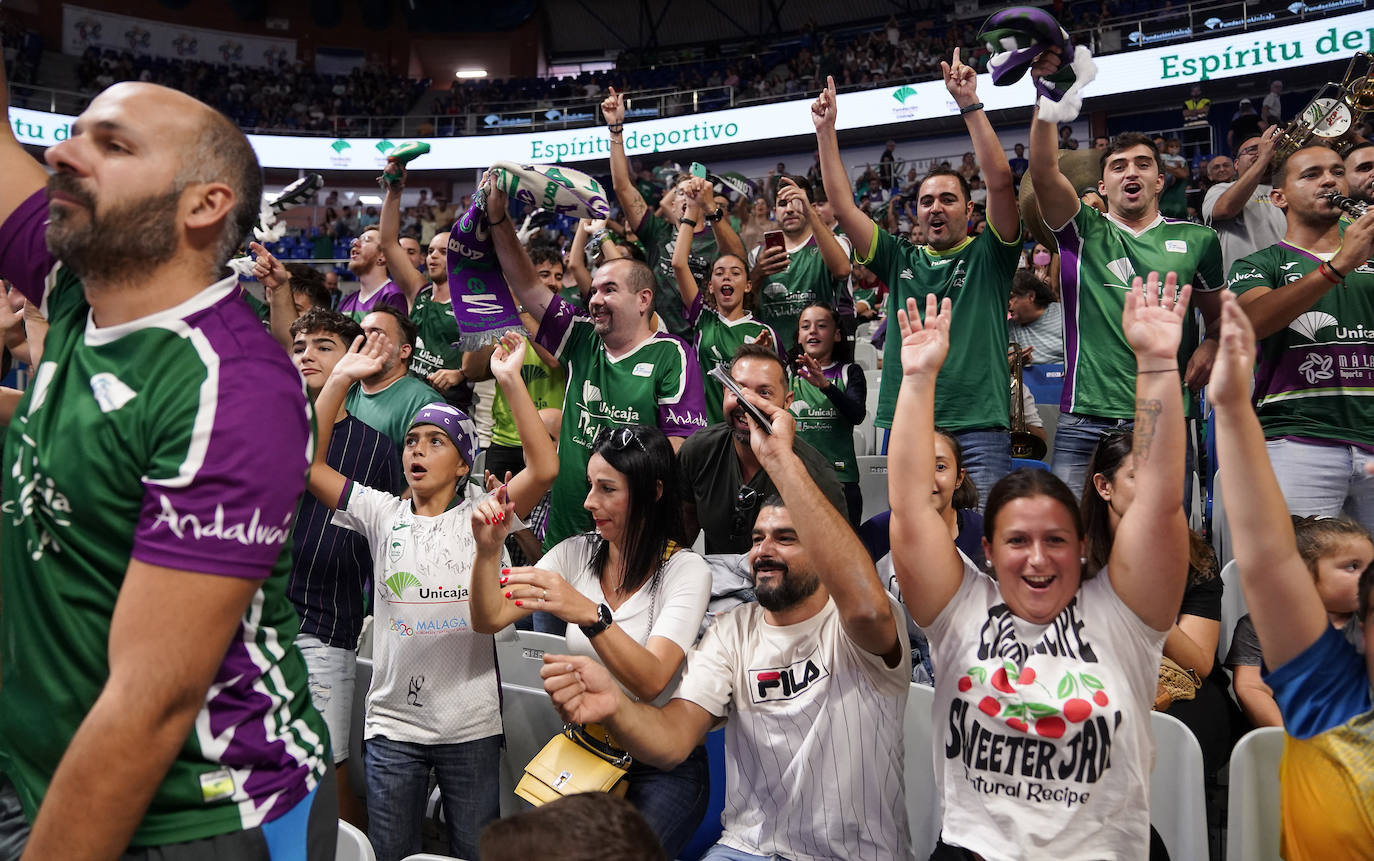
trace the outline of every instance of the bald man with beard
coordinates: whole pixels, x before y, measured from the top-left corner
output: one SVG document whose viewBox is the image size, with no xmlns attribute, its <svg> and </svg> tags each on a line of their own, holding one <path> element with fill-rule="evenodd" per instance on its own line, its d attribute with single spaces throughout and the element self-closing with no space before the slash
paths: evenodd
<svg viewBox="0 0 1374 861">
<path fill-rule="evenodd" d="M 299 623 L 286 593 L 292 519 L 309 464 L 310 419 L 299 375 L 241 298 L 225 264 L 259 216 L 262 175 L 247 138 L 227 118 L 187 95 L 148 83 L 119 83 L 100 93 L 72 125 L 68 138 L 45 152 L 52 179 L 5 128 L 0 140 L 0 273 L 49 316 L 50 328 L 41 362 L 6 436 L 0 524 L 0 763 L 32 825 L 25 857 L 75 859 L 333 858 L 337 809 L 326 726 L 310 702 L 305 664 L 293 643 Z"/>
</svg>

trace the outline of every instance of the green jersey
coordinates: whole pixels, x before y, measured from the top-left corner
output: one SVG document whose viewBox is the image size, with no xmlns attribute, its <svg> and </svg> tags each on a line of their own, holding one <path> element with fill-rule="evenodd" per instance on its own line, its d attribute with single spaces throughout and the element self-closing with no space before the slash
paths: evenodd
<svg viewBox="0 0 1374 861">
<path fill-rule="evenodd" d="M 1224 286 L 1221 247 L 1215 230 L 1201 225 L 1158 217 L 1137 233 L 1093 208 L 1082 204 L 1074 218 L 1055 232 L 1060 247 L 1061 295 L 1064 310 L 1066 366 L 1061 411 L 1114 419 L 1129 419 L 1135 415 L 1136 356 L 1125 338 L 1121 323 L 1125 297 L 1136 275 L 1176 273 L 1179 284 L 1191 284 L 1195 293 L 1217 291 Z M 1195 325 L 1188 325 L 1180 349 L 1180 370 L 1185 366 L 1197 334 Z"/>
<path fill-rule="evenodd" d="M 728 364 L 741 344 L 757 342 L 766 332 L 776 350 L 778 342 L 777 336 L 770 326 L 760 322 L 747 312 L 737 320 L 727 320 L 714 309 L 704 305 L 705 292 L 699 291 L 696 298 L 686 311 L 686 318 L 695 330 L 695 349 L 701 370 L 706 401 L 706 413 L 708 425 L 723 422 L 723 385 L 707 375 L 710 370 L 721 364 Z"/>
<path fill-rule="evenodd" d="M 1368 448 L 1374 447 L 1374 263 L 1365 263 L 1349 273 L 1341 286 L 1334 286 L 1285 328 L 1261 340 L 1255 376 L 1254 403 L 1266 436 L 1340 442 Z M 1236 261 L 1230 270 L 1229 287 L 1239 295 L 1260 286 L 1280 291 L 1314 271 L 1325 257 L 1283 241 Z"/>
<path fill-rule="evenodd" d="M 560 366 L 550 367 L 544 363 L 532 346 L 528 346 L 521 370 L 521 376 L 537 409 L 562 408 L 566 376 Z M 514 420 L 509 403 L 502 388 L 498 385 L 492 403 L 492 443 L 516 448 L 522 444 Z"/>
<path fill-rule="evenodd" d="M 1 230 L 0 271 L 51 321 L 44 353 L 4 440 L 5 475 L 0 512 L 0 770 L 12 780 L 29 821 L 36 815 L 67 747 L 110 679 L 110 625 L 131 563 L 165 567 L 177 578 L 234 577 L 258 583 L 189 731 L 153 792 L 130 843 L 136 847 L 186 842 L 255 827 L 282 817 L 308 797 L 330 765 L 327 728 L 311 703 L 304 660 L 293 644 L 299 621 L 287 593 L 291 525 L 309 462 L 311 422 L 299 375 L 241 298 L 234 276 L 205 288 L 180 305 L 119 325 L 95 327 L 80 279 L 49 256 L 44 243 L 48 204 L 41 191 L 17 208 Z"/>
<path fill-rule="evenodd" d="M 417 336 L 409 367 L 410 372 L 420 378 L 427 380 L 430 375 L 439 370 L 460 368 L 463 352 L 453 345 L 460 337 L 451 302 L 434 300 L 434 287 L 427 287 L 418 294 L 410 316 L 417 327 Z"/>
<path fill-rule="evenodd" d="M 446 403 L 445 399 L 433 388 L 416 378 L 408 375 L 396 380 L 380 391 L 370 394 L 363 391 L 361 383 L 355 383 L 350 389 L 346 399 L 346 411 L 369 426 L 387 436 L 395 445 L 399 456 L 403 448 L 405 436 L 413 419 L 422 407 L 430 403 Z"/>
<path fill-rule="evenodd" d="M 863 371 L 857 365 L 834 362 L 821 370 L 830 383 L 830 390 L 823 390 L 798 374 L 791 374 L 792 403 L 789 408 L 796 418 L 797 436 L 807 442 L 832 464 L 841 483 L 857 483 L 859 479 L 854 441 L 855 416 L 862 422 L 865 397 Z M 841 406 L 848 402 L 853 406 L 857 396 L 857 414 L 846 415 Z M 851 385 L 858 391 L 849 391 Z"/>
<path fill-rule="evenodd" d="M 561 360 L 567 377 L 559 445 L 559 472 L 552 489 L 545 545 L 546 550 L 566 537 L 590 529 L 590 518 L 581 505 L 586 495 L 586 469 L 595 435 L 603 428 L 643 425 L 656 426 L 668 436 L 686 437 L 705 425 L 701 375 L 692 349 L 680 339 L 659 331 L 619 357 L 611 357 L 588 318 L 579 316 L 573 306 L 555 296 L 543 317 L 535 340 Z"/>
<path fill-rule="evenodd" d="M 673 268 L 672 259 L 678 232 L 677 226 L 647 210 L 636 232 L 646 251 L 646 261 L 655 274 L 656 286 L 654 301 L 655 310 L 669 333 L 685 337 L 689 335 L 691 327 L 685 318 Z M 688 265 L 698 284 L 703 285 L 708 282 L 711 268 L 719 253 L 713 231 L 708 224 L 701 227 L 694 235 Z"/>
<path fill-rule="evenodd" d="M 802 309 L 815 302 L 824 302 L 852 316 L 852 301 L 848 295 L 846 279 L 833 277 L 825 261 L 813 234 L 802 247 L 789 251 L 788 267 L 782 271 L 766 277 L 759 297 L 758 318 L 770 326 L 781 338 L 779 349 L 786 353 L 795 347 L 799 317 Z M 750 252 L 749 266 L 755 266 L 762 245 Z M 840 239 L 842 247 L 846 247 L 846 240 Z"/>
<path fill-rule="evenodd" d="M 935 399 L 935 423 L 953 432 L 981 428 L 1009 429 L 1010 404 L 1008 382 L 1006 318 L 1010 286 L 1021 251 L 1020 235 L 1004 242 L 991 227 L 945 251 L 914 245 L 874 226 L 869 255 L 855 259 L 869 268 L 889 289 L 887 304 L 889 330 L 885 339 L 876 426 L 890 429 L 901 380 L 900 335 L 895 329 L 896 310 L 906 308 L 908 298 L 915 298 L 923 314 L 927 295 L 952 299 L 951 351 L 937 377 Z"/>
</svg>

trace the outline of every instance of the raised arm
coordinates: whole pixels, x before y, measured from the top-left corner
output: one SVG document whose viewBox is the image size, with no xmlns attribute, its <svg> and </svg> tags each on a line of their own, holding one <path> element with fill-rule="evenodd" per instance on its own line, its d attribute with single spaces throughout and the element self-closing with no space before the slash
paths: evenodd
<svg viewBox="0 0 1374 861">
<path fill-rule="evenodd" d="M 1113 542 L 1109 565 L 1112 586 L 1125 604 L 1145 623 L 1156 630 L 1170 630 L 1176 621 L 1187 577 L 1189 543 L 1182 503 L 1185 438 L 1177 354 L 1191 291 L 1187 285 L 1178 290 L 1176 275 L 1169 273 L 1161 291 L 1157 273 L 1151 273 L 1146 284 L 1137 275 L 1126 298 L 1122 324 L 1124 333 L 1135 353 L 1137 366 L 1134 441 L 1132 454 L 1136 484 L 1135 498 L 1123 516 Z"/>
<path fill-rule="evenodd" d="M 704 214 L 700 198 L 689 193 L 685 198 L 683 218 L 679 221 L 677 237 L 672 257 L 672 264 L 676 283 L 685 308 L 690 308 L 700 292 L 699 286 L 690 268 L 690 256 L 694 232 Z"/>
<path fill-rule="evenodd" d="M 742 240 L 729 222 L 728 213 L 723 206 L 715 206 L 713 187 L 708 181 L 702 195 L 703 212 L 720 212 L 721 217 L 710 222 L 713 234 L 720 254 L 734 254 L 742 260 L 747 260 L 747 251 Z"/>
<path fill-rule="evenodd" d="M 951 300 L 945 299 L 937 315 L 935 295 L 927 294 L 924 322 L 919 316 L 915 298 L 908 298 L 906 308 L 896 311 L 901 340 L 902 379 L 894 414 L 888 454 L 891 546 L 898 549 L 892 555 L 893 566 L 908 610 L 918 625 L 930 625 L 959 590 L 964 568 L 949 528 L 935 508 L 931 490 L 935 482 L 934 398 L 936 379 L 949 348 Z"/>
<path fill-rule="evenodd" d="M 973 68 L 960 61 L 960 50 L 956 46 L 951 63 L 942 61 L 941 66 L 946 87 L 963 114 L 980 172 L 987 191 L 987 222 L 1004 242 L 1014 242 L 1019 235 L 1020 218 L 1010 166 L 1004 150 L 986 114 L 981 108 L 964 113 L 963 109 L 980 103 L 976 89 L 977 73 Z"/>
<path fill-rule="evenodd" d="M 486 205 L 492 239 L 502 271 L 517 303 L 538 322 L 542 320 L 554 294 L 540 282 L 532 261 L 521 244 L 509 216 L 507 194 L 493 182 L 488 185 Z"/>
<path fill-rule="evenodd" d="M 1215 224 L 1232 220 L 1241 215 L 1245 207 L 1252 198 L 1270 164 L 1281 127 L 1275 126 L 1267 130 L 1261 135 L 1255 160 L 1217 198 L 1213 204 L 1209 214 L 1204 206 L 1204 216 L 1209 224 Z"/>
<path fill-rule="evenodd" d="M 1215 409 L 1219 471 L 1243 591 L 1268 667 L 1277 668 L 1306 650 L 1326 631 L 1329 621 L 1310 572 L 1299 554 L 1288 510 L 1266 452 L 1264 433 L 1250 400 L 1256 346 L 1254 331 L 1235 296 L 1223 295 L 1221 345 L 1207 390 Z"/>
<path fill-rule="evenodd" d="M 323 504 L 332 510 L 338 509 L 348 479 L 328 464 L 326 460 L 335 420 L 344 404 L 350 387 L 356 382 L 381 370 L 385 357 L 390 354 L 393 345 L 383 332 L 374 332 L 355 339 L 348 352 L 336 364 L 314 403 L 317 427 L 314 455 L 308 478 L 308 490 Z"/>
<path fill-rule="evenodd" d="M 1320 271 L 1315 269 L 1297 281 L 1281 285 L 1278 289 L 1262 286 L 1250 287 L 1238 298 L 1255 331 L 1256 337 L 1262 339 L 1283 330 L 1336 285 Z M 1366 213 L 1351 224 L 1345 231 L 1341 247 L 1326 266 L 1345 276 L 1369 260 L 1374 250 L 1374 214 Z M 1233 265 L 1233 273 L 1248 265 L 1242 260 Z"/>
<path fill-rule="evenodd" d="M 746 390 L 744 395 L 770 418 L 771 434 L 750 421 L 750 446 L 791 513 L 798 543 L 806 549 L 809 560 L 836 604 L 845 632 L 861 649 L 884 658 L 888 666 L 895 666 L 903 656 L 892 607 L 871 560 L 858 537 L 845 518 L 819 488 L 794 450 L 796 423 L 791 411 L 766 401 Z"/>
<path fill-rule="evenodd" d="M 836 130 L 837 114 L 836 92 L 833 77 L 828 77 L 826 85 L 812 107 L 812 118 L 816 131 L 824 188 L 840 227 L 853 240 L 855 253 L 860 260 L 870 259 L 873 252 L 875 223 L 854 203 L 854 193 L 840 154 Z"/>
<path fill-rule="evenodd" d="M 848 252 L 840 243 L 833 231 L 825 225 L 813 204 L 807 200 L 805 194 L 793 180 L 784 176 L 780 181 L 778 196 L 779 202 L 786 202 L 794 199 L 798 200 L 816 241 L 818 249 L 832 277 L 839 279 L 849 277 L 851 266 Z"/>
<path fill-rule="evenodd" d="M 387 160 L 387 174 L 399 174 L 399 180 L 393 183 L 385 183 L 386 189 L 378 223 L 379 243 L 387 264 L 387 271 L 404 293 L 409 304 L 413 306 L 417 295 L 429 283 L 427 278 L 414 267 L 399 242 L 399 232 L 401 216 L 401 199 L 406 177 L 406 166 L 393 158 Z"/>
<path fill-rule="evenodd" d="M 1058 141 L 1055 123 L 1039 120 L 1037 110 L 1032 120 L 1029 136 L 1028 174 L 1034 186 L 1037 201 L 1042 218 L 1051 231 L 1062 227 L 1077 214 L 1080 204 L 1076 190 L 1060 170 L 1058 164 Z"/>
<path fill-rule="evenodd" d="M 290 328 L 296 317 L 289 272 L 264 246 L 257 242 L 250 242 L 249 248 L 254 256 L 253 276 L 264 286 L 269 310 L 269 328 L 274 339 L 288 352 L 293 348 Z"/>
<path fill-rule="evenodd" d="M 27 153 L 14 135 L 12 125 L 7 121 L 0 133 L 0 174 L 6 178 L 0 184 L 0 223 L 4 222 L 15 209 L 35 192 L 45 187 L 49 176 L 40 163 Z M 0 107 L 8 121 L 8 83 L 2 66 L 0 66 Z M 9 277 L 1 272 L 0 277 Z"/>
<path fill-rule="evenodd" d="M 623 95 L 610 88 L 608 97 L 602 101 L 601 109 L 608 126 L 610 142 L 610 163 L 613 189 L 630 228 L 637 229 L 649 208 L 634 185 L 623 143 L 624 117 L 625 112 Z"/>
<path fill-rule="evenodd" d="M 547 432 L 521 374 L 526 350 L 529 346 L 525 338 L 517 332 L 507 332 L 495 346 L 489 362 L 491 371 L 502 391 L 510 408 L 521 443 L 526 467 L 511 479 L 508 489 L 516 514 L 526 517 L 552 485 L 559 468 L 557 446 Z"/>
<path fill-rule="evenodd" d="M 587 267 L 585 250 L 590 237 L 593 221 L 585 218 L 579 219 L 568 255 L 567 264 L 567 272 L 571 274 L 578 287 L 579 293 L 585 301 L 591 289 L 591 274 Z"/>
</svg>

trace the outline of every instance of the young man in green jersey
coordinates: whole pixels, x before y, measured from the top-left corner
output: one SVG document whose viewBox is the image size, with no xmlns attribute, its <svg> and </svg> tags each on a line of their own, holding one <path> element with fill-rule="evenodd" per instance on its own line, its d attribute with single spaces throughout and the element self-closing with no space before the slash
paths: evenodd
<svg viewBox="0 0 1374 861">
<path fill-rule="evenodd" d="M 402 452 L 409 421 L 418 409 L 429 403 L 444 400 L 437 391 L 408 372 L 409 362 L 415 348 L 418 329 L 410 317 L 388 305 L 380 305 L 362 319 L 361 325 L 365 333 L 383 332 L 392 346 L 392 351 L 375 374 L 359 381 L 348 392 L 346 407 L 349 413 L 361 421 L 386 435 L 396 445 L 398 458 Z"/>
<path fill-rule="evenodd" d="M 1237 261 L 1230 270 L 1229 288 L 1236 293 L 1259 338 L 1259 358 L 1255 375 L 1254 401 L 1266 439 L 1270 460 L 1291 514 L 1335 516 L 1346 510 L 1368 529 L 1374 529 L 1374 480 L 1362 467 L 1374 461 L 1374 405 L 1366 394 L 1374 389 L 1374 265 L 1369 262 L 1374 245 L 1374 215 L 1365 214 L 1342 229 L 1342 212 L 1325 196 L 1334 191 L 1347 195 L 1349 188 L 1342 158 L 1327 146 L 1313 146 L 1298 150 L 1275 168 L 1273 202 L 1286 214 L 1287 230 L 1281 241 Z"/>
<path fill-rule="evenodd" d="M 668 206 L 665 218 L 651 210 L 634 183 L 624 145 L 625 108 L 623 95 L 612 88 L 601 106 L 610 136 L 610 162 L 613 189 L 624 215 L 625 223 L 641 240 L 647 253 L 647 262 L 656 277 L 654 308 L 666 331 L 689 338 L 690 326 L 685 319 L 672 268 L 672 253 L 677 237 L 677 220 L 681 215 L 679 206 Z M 704 216 L 708 223 L 698 226 L 692 244 L 692 270 L 699 283 L 705 283 L 709 275 L 710 262 L 726 252 L 745 259 L 745 249 L 730 223 L 723 208 L 718 207 Z M 692 177 L 682 174 L 676 178 L 670 194 L 675 199 L 681 186 Z"/>
<path fill-rule="evenodd" d="M 927 244 L 918 246 L 884 232 L 853 203 L 835 132 L 836 111 L 833 80 L 813 107 L 827 196 L 844 231 L 854 241 L 855 261 L 868 267 L 889 289 L 887 304 L 889 318 L 912 297 L 924 308 L 924 296 L 950 297 L 954 304 L 955 337 L 964 347 L 942 367 L 936 391 L 936 423 L 953 432 L 964 452 L 965 468 L 976 484 L 982 501 L 995 481 L 1010 470 L 1010 405 L 1006 351 L 1006 312 L 1012 278 L 1020 258 L 1022 236 L 1011 170 L 1004 150 L 978 99 L 974 69 L 962 63 L 956 50 L 952 63 L 942 62 L 946 87 L 962 112 L 987 189 L 987 229 L 977 236 L 969 236 L 968 226 L 973 210 L 967 181 L 955 171 L 937 168 L 921 181 L 917 191 L 917 221 Z M 886 338 L 876 426 L 889 429 L 901 381 L 900 338 Z"/>
<path fill-rule="evenodd" d="M 1158 210 L 1166 169 L 1156 145 L 1146 136 L 1134 133 L 1119 134 L 1101 153 L 1102 177 L 1097 187 L 1108 203 L 1107 215 L 1082 203 L 1077 190 L 1059 169 L 1055 126 L 1035 116 L 1030 127 L 1030 173 L 1043 219 L 1056 236 L 1060 247 L 1060 295 L 1064 306 L 1066 367 L 1060 417 L 1054 441 L 1053 471 L 1080 496 L 1093 450 L 1104 432 L 1131 426 L 1135 412 L 1135 357 L 1121 329 L 1122 308 L 1133 276 L 1174 272 L 1180 284 L 1192 284 L 1192 304 L 1203 313 L 1209 336 L 1198 346 L 1196 332 L 1185 331 L 1179 366 L 1187 385 L 1195 390 L 1205 382 L 1217 347 L 1215 336 L 1219 310 L 1218 291 L 1224 287 L 1221 248 L 1216 232 L 1205 226 L 1165 219 Z M 1031 72 L 1036 77 L 1058 70 L 1059 57 L 1056 48 L 1040 56 Z"/>
<path fill-rule="evenodd" d="M 44 310 L 50 324 L 40 363 L 4 442 L 5 481 L 0 513 L 0 770 L 13 782 L 32 827 L 26 858 L 74 859 L 333 858 L 337 815 L 326 725 L 310 702 L 305 664 L 294 643 L 299 623 L 286 590 L 294 510 L 303 486 L 312 426 L 299 375 L 242 299 L 224 264 L 258 219 L 263 181 L 252 147 L 230 120 L 186 94 L 147 83 L 118 83 L 96 96 L 46 158 L 52 177 L 25 152 L 6 125 L 0 137 L 0 274 Z"/>
</svg>

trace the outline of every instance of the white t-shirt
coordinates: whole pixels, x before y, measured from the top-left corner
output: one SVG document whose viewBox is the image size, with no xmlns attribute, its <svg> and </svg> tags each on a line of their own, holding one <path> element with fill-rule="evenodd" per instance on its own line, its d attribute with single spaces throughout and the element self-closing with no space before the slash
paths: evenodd
<svg viewBox="0 0 1374 861">
<path fill-rule="evenodd" d="M 1206 192 L 1201 212 L 1205 223 L 1216 230 L 1221 244 L 1224 269 L 1228 275 L 1231 265 L 1241 258 L 1279 242 L 1286 233 L 1286 216 L 1270 199 L 1271 185 L 1259 184 L 1239 215 L 1234 219 L 1215 221 L 1213 215 L 1217 201 L 1233 182 L 1215 184 Z"/>
<path fill-rule="evenodd" d="M 942 840 L 992 859 L 1052 859 L 1063 861 L 1143 858 L 1149 844 L 1149 778 L 1155 749 L 1150 722 L 1166 631 L 1153 631 L 1114 593 L 1107 570 L 1082 584 L 1077 595 L 1051 624 L 1035 625 L 1012 615 L 994 580 L 965 561 L 964 579 L 957 593 L 926 631 L 936 672 L 933 749 L 937 784 L 943 800 Z"/>
<path fill-rule="evenodd" d="M 362 534 L 367 539 L 374 562 L 374 669 L 367 702 L 365 738 L 381 736 L 394 740 L 424 744 L 452 744 L 484 738 L 502 733 L 493 636 L 472 631 L 469 595 L 476 545 L 470 522 L 472 506 L 486 495 L 478 486 L 465 481 L 463 499 L 437 518 L 415 515 L 411 501 L 351 483 L 346 505 L 335 512 L 333 524 Z"/>
<path fill-rule="evenodd" d="M 824 859 L 906 859 L 910 853 L 904 782 L 904 718 L 911 668 L 902 607 L 889 597 L 903 657 L 894 668 L 856 645 L 845 632 L 833 599 L 815 616 L 787 627 L 767 624 L 761 605 L 744 604 L 717 618 L 692 653 L 676 695 L 728 720 L 725 727 L 726 793 L 721 843 L 744 852 L 809 861 Z"/>
<path fill-rule="evenodd" d="M 701 556 L 688 550 L 679 550 L 663 565 L 655 589 L 652 577 L 613 611 L 612 616 L 616 625 L 635 642 L 645 645 L 650 637 L 662 637 L 678 645 L 685 654 L 690 650 L 702 625 L 710 595 L 712 582 L 709 567 Z M 598 539 L 593 535 L 581 534 L 566 539 L 553 547 L 538 563 L 538 567 L 559 573 L 573 588 L 597 604 L 609 603 L 592 564 Z M 568 654 L 588 656 L 600 660 L 592 643 L 577 625 L 569 625 L 566 634 Z M 672 698 L 677 685 L 671 682 L 654 704 L 662 705 Z"/>
</svg>

